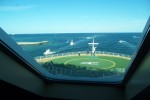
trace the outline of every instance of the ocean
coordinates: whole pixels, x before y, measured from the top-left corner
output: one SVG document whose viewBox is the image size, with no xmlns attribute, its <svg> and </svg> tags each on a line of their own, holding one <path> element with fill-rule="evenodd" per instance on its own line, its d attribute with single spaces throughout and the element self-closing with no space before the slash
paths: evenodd
<svg viewBox="0 0 150 100">
<path fill-rule="evenodd" d="M 16 42 L 35 42 L 44 41 L 48 41 L 48 43 L 47 44 L 37 45 L 29 45 L 21 46 L 21 47 L 33 57 L 41 56 L 45 55 L 43 53 L 48 49 L 49 49 L 53 52 L 60 53 L 70 52 L 83 51 L 90 51 L 91 49 L 88 44 L 89 43 L 93 41 L 93 37 L 95 41 L 95 42 L 100 44 L 96 47 L 96 51 L 102 51 L 118 53 L 129 55 L 131 55 L 136 51 L 140 40 L 141 40 L 142 36 L 142 34 L 140 33 L 57 33 L 51 34 L 53 33 L 48 34 L 44 34 L 20 34 L 10 35 L 11 38 Z M 72 39 L 75 44 L 72 46 L 69 44 Z"/>
</svg>

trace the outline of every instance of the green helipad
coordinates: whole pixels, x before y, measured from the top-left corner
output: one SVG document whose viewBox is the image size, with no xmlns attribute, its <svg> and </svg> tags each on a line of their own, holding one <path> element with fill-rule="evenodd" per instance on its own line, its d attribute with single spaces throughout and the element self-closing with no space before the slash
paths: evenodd
<svg viewBox="0 0 150 100">
<path fill-rule="evenodd" d="M 108 69 L 119 68 L 125 68 L 129 66 L 130 60 L 130 59 L 125 58 L 121 57 L 111 56 L 88 56 L 84 55 L 86 56 L 66 56 L 53 58 L 51 61 L 55 64 L 63 64 L 67 66 L 68 65 L 72 65 L 77 67 L 84 68 L 92 70 Z"/>
</svg>

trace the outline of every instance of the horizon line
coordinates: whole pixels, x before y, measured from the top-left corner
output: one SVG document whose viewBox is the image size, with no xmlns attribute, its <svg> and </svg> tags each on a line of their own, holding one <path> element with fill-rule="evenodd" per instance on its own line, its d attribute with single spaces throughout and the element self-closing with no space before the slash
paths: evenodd
<svg viewBox="0 0 150 100">
<path fill-rule="evenodd" d="M 113 34 L 118 33 L 143 33 L 141 32 L 57 32 L 59 33 L 55 32 L 45 32 L 41 33 L 40 31 L 40 33 L 36 32 L 38 33 L 32 32 L 34 33 L 6 33 L 11 35 L 18 34 L 82 34 L 80 33 L 85 34 L 95 34 L 93 33 L 99 34 L 104 33 L 109 34 L 109 33 Z"/>
</svg>

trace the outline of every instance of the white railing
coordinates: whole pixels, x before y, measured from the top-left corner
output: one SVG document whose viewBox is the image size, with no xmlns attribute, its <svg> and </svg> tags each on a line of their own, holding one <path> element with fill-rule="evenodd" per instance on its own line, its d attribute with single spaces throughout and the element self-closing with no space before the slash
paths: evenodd
<svg viewBox="0 0 150 100">
<path fill-rule="evenodd" d="M 45 58 L 53 58 L 63 56 L 72 56 L 80 54 L 78 53 L 80 52 L 81 56 L 82 54 L 91 55 L 89 54 L 91 53 L 87 54 L 87 51 L 78 51 L 78 52 L 70 52 L 62 53 L 54 54 L 43 56 L 41 56 L 35 57 L 35 60 L 39 60 Z M 118 53 L 109 52 L 103 51 L 97 51 L 96 50 L 95 55 L 97 54 L 103 56 L 107 56 L 120 57 L 124 58 L 131 59 L 131 56 L 129 55 Z"/>
</svg>

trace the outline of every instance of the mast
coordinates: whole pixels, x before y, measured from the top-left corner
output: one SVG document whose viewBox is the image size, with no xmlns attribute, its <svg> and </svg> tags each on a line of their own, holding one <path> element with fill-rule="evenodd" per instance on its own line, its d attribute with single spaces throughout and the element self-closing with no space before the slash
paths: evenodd
<svg viewBox="0 0 150 100">
<path fill-rule="evenodd" d="M 94 56 L 94 54 L 96 50 L 96 46 L 100 43 L 96 43 L 95 44 L 94 39 L 93 37 L 93 42 L 92 43 L 88 43 L 90 47 L 91 45 L 92 49 L 91 52 Z"/>
</svg>

